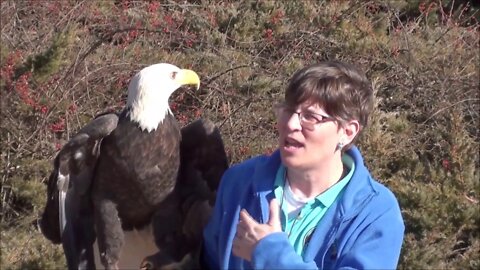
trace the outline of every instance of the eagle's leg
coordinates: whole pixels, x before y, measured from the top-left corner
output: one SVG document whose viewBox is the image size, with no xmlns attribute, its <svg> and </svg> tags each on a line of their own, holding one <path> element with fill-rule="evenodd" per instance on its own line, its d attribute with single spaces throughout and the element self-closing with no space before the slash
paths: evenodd
<svg viewBox="0 0 480 270">
<path fill-rule="evenodd" d="M 156 244 L 160 251 L 144 258 L 139 268 L 143 270 L 164 269 L 178 269 L 176 268 L 168 268 L 178 261 L 180 248 L 178 248 L 184 244 L 178 238 L 181 234 L 182 223 L 179 206 L 178 194 L 172 193 L 161 203 L 155 212 L 152 217 L 153 232 Z"/>
<path fill-rule="evenodd" d="M 124 243 L 124 235 L 116 206 L 112 201 L 103 198 L 101 199 L 95 199 L 95 219 L 100 257 L 102 263 L 106 269 L 119 269 L 117 264 L 119 260 L 122 247 Z"/>
</svg>

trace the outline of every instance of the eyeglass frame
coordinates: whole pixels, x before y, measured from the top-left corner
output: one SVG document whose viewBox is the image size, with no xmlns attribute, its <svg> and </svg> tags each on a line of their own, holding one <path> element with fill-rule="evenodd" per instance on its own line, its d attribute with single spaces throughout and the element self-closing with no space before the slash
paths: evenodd
<svg viewBox="0 0 480 270">
<path fill-rule="evenodd" d="M 286 120 L 291 118 L 293 114 L 298 115 L 299 122 L 302 127 L 308 130 L 313 130 L 316 125 L 330 121 L 337 121 L 334 117 L 317 113 L 307 111 L 303 111 L 298 112 L 287 105 L 283 103 L 275 105 L 275 112 L 278 120 L 280 120 L 284 117 L 286 118 L 282 120 Z M 311 115 L 315 122 L 308 122 L 305 117 L 306 114 Z M 288 115 L 281 116 L 282 113 L 288 113 Z"/>
</svg>

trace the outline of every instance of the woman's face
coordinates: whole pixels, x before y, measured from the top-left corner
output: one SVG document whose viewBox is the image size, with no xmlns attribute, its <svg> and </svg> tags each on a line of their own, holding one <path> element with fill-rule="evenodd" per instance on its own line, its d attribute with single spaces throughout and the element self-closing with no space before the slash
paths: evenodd
<svg viewBox="0 0 480 270">
<path fill-rule="evenodd" d="M 282 159 L 284 165 L 289 168 L 306 170 L 317 167 L 321 164 L 330 164 L 335 157 L 339 158 L 341 156 L 337 146 L 339 142 L 347 143 L 351 140 L 345 140 L 345 132 L 343 128 L 339 126 L 338 122 L 330 118 L 318 104 L 310 105 L 306 104 L 302 104 L 296 108 L 280 109 L 277 116 L 277 128 L 279 132 L 279 146 Z M 311 118 L 316 116 L 318 118 Z"/>
</svg>

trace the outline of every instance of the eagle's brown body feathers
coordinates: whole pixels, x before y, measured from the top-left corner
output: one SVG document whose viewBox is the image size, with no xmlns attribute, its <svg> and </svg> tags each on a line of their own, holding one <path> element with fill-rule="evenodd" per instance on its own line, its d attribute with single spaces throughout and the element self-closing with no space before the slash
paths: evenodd
<svg viewBox="0 0 480 270">
<path fill-rule="evenodd" d="M 102 153 L 99 158 L 93 186 L 93 200 L 96 205 L 100 204 L 102 200 L 110 200 L 116 205 L 124 229 L 130 230 L 134 228 L 140 228 L 149 222 L 154 211 L 158 208 L 158 204 L 171 192 L 174 187 L 180 162 L 180 130 L 173 116 L 167 115 L 156 131 L 144 132 L 134 123 L 128 120 L 125 111 L 120 117 L 117 128 L 102 141 Z"/>
</svg>

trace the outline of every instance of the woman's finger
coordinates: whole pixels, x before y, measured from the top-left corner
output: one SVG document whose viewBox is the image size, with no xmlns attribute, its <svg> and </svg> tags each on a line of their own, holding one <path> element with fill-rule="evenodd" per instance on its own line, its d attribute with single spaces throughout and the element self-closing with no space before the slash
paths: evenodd
<svg viewBox="0 0 480 270">
<path fill-rule="evenodd" d="M 245 209 L 243 209 L 240 211 L 240 215 L 239 220 L 243 223 L 249 226 L 255 225 L 259 223 L 254 219 L 253 219 Z"/>
</svg>

